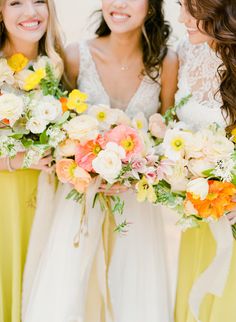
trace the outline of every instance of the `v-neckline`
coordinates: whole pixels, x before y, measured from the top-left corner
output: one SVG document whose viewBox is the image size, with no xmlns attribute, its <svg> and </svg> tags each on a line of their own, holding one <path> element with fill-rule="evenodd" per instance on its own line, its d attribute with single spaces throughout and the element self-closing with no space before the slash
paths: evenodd
<svg viewBox="0 0 236 322">
<path fill-rule="evenodd" d="M 95 74 L 95 76 L 101 89 L 103 93 L 106 97 L 110 104 L 111 106 L 111 97 L 108 93 L 104 86 L 101 78 L 98 71 L 96 63 L 92 55 L 88 42 L 85 42 L 84 44 L 87 49 L 88 54 L 92 64 Z M 133 95 L 131 97 L 125 109 L 120 109 L 123 110 L 125 112 L 127 112 L 130 108 L 132 105 L 133 101 L 134 101 L 141 90 L 144 84 L 146 76 L 144 76 Z"/>
</svg>

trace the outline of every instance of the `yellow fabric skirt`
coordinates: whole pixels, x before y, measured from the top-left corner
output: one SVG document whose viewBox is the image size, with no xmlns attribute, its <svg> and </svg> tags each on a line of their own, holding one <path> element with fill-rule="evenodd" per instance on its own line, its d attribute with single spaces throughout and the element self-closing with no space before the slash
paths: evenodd
<svg viewBox="0 0 236 322">
<path fill-rule="evenodd" d="M 179 270 L 175 315 L 175 322 L 196 322 L 191 313 L 188 302 L 189 294 L 194 283 L 198 277 L 211 263 L 216 253 L 216 244 L 209 227 L 206 223 L 202 223 L 199 228 L 188 229 L 184 234 L 183 232 L 180 249 Z M 233 257 L 232 255 L 231 266 L 224 292 L 222 297 L 218 297 L 208 294 L 202 301 L 200 312 L 200 318 L 201 322 L 236 322 L 236 242 L 234 239 Z"/>
<path fill-rule="evenodd" d="M 37 184 L 39 171 L 26 169 L 28 170 L 20 170 L 12 172 L 4 171 L 0 171 L 0 322 L 20 322 L 21 292 L 23 270 L 26 257 L 27 248 L 30 232 L 35 210 L 36 202 Z"/>
</svg>

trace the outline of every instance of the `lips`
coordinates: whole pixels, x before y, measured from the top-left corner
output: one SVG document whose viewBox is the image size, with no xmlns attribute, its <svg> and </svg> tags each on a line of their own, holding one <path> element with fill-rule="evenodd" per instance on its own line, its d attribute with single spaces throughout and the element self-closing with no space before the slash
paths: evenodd
<svg viewBox="0 0 236 322">
<path fill-rule="evenodd" d="M 40 26 L 41 21 L 39 20 L 26 20 L 28 21 L 24 21 L 20 23 L 19 24 L 20 27 L 26 30 L 33 30 L 38 29 L 39 24 Z"/>
<path fill-rule="evenodd" d="M 115 12 L 111 12 L 111 16 L 113 20 L 113 21 L 118 22 L 123 22 L 127 21 L 130 17 L 131 16 L 125 13 Z"/>
</svg>

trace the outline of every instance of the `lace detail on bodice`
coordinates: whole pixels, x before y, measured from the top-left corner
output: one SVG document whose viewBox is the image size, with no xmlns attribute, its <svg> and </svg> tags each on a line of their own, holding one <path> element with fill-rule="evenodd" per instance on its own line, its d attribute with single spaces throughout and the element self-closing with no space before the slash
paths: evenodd
<svg viewBox="0 0 236 322">
<path fill-rule="evenodd" d="M 183 40 L 178 47 L 178 54 L 180 63 L 178 81 L 178 90 L 176 94 L 176 102 L 179 102 L 183 98 L 191 94 L 191 97 L 187 104 L 177 111 L 179 119 L 187 123 L 191 123 L 197 127 L 206 125 L 215 122 L 222 126 L 227 125 L 221 111 L 222 101 L 219 90 L 220 80 L 217 71 L 222 62 L 220 58 L 216 56 L 214 52 L 207 43 L 196 45 L 191 44 L 188 39 Z"/>
<path fill-rule="evenodd" d="M 99 75 L 94 61 L 89 49 L 87 42 L 82 42 L 79 44 L 80 58 L 80 71 L 77 83 L 78 88 L 89 95 L 89 104 L 104 104 L 109 105 L 113 108 L 117 108 L 115 102 L 109 96 L 104 87 L 102 83 Z M 160 91 L 160 84 L 154 82 L 146 76 L 145 76 L 141 82 L 137 90 L 127 105 L 123 108 L 131 118 L 138 113 L 142 111 L 147 118 L 156 113 L 160 105 L 159 101 Z"/>
</svg>

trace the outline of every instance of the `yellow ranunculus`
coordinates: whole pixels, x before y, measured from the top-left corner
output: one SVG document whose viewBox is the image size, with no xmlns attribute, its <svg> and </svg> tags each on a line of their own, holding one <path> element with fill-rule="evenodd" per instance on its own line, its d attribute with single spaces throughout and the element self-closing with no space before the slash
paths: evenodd
<svg viewBox="0 0 236 322">
<path fill-rule="evenodd" d="M 143 176 L 143 178 L 138 182 L 136 188 L 137 186 L 137 191 L 138 191 L 137 195 L 137 199 L 139 202 L 143 202 L 146 200 L 153 203 L 156 201 L 156 195 L 153 186 L 148 183 L 147 179 Z"/>
<path fill-rule="evenodd" d="M 38 69 L 38 70 L 29 75 L 25 80 L 25 83 L 23 89 L 27 91 L 33 90 L 34 89 L 39 85 L 40 81 L 44 78 L 46 74 L 45 69 Z"/>
<path fill-rule="evenodd" d="M 17 53 L 10 57 L 7 62 L 10 67 L 14 72 L 18 72 L 24 69 L 27 65 L 29 61 L 23 54 L 19 53 Z"/>
<path fill-rule="evenodd" d="M 236 143 L 236 128 L 234 128 L 231 132 L 233 142 Z"/>
<path fill-rule="evenodd" d="M 69 109 L 73 109 L 77 111 L 78 113 L 82 113 L 86 111 L 88 106 L 86 102 L 88 95 L 85 93 L 80 92 L 79 90 L 75 89 L 69 95 L 69 96 L 68 100 L 67 105 Z"/>
</svg>

